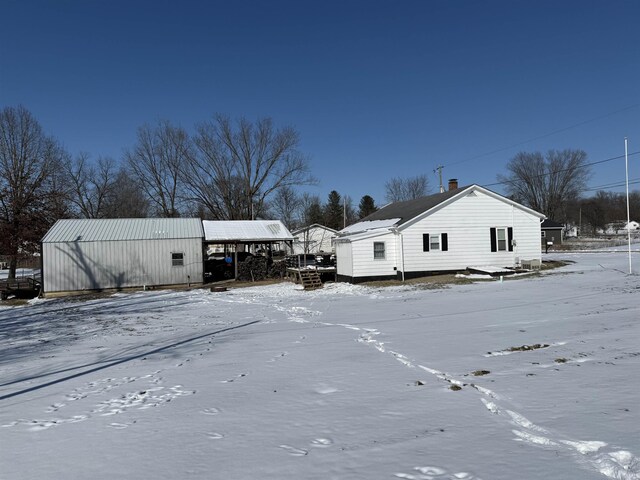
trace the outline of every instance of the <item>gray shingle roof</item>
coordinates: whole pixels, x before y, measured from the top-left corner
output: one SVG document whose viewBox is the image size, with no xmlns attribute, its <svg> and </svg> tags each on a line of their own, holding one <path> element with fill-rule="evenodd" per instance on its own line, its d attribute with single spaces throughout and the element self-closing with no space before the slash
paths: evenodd
<svg viewBox="0 0 640 480">
<path fill-rule="evenodd" d="M 396 202 L 385 206 L 368 216 L 359 221 L 361 222 L 379 220 L 384 220 L 398 218 L 402 219 L 397 224 L 398 226 L 421 214 L 445 201 L 471 187 L 471 185 L 455 189 L 411 200 L 400 202 Z"/>
<path fill-rule="evenodd" d="M 551 229 L 564 228 L 564 224 L 559 223 L 552 220 L 546 219 L 541 223 L 541 228 L 549 228 Z"/>
</svg>

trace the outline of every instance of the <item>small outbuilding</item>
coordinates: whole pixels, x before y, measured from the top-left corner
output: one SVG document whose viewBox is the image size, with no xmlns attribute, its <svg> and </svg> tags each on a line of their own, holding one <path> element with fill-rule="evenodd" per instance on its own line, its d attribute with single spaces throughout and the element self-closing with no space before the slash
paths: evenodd
<svg viewBox="0 0 640 480">
<path fill-rule="evenodd" d="M 563 235 L 564 225 L 549 219 L 545 219 L 541 225 L 541 243 L 543 247 L 552 246 L 557 246 L 563 244 Z"/>
<path fill-rule="evenodd" d="M 445 192 L 408 201 L 389 204 L 355 224 L 339 232 L 339 236 L 335 239 L 338 280 L 356 282 L 379 279 L 404 279 L 433 273 L 459 271 L 475 266 L 515 267 L 526 261 L 541 261 L 540 226 L 544 215 L 476 184 L 457 189 L 457 183 L 450 182 L 450 190 Z"/>
<path fill-rule="evenodd" d="M 44 295 L 138 287 L 151 287 L 199 284 L 203 282 L 203 230 L 201 221 L 196 218 L 137 218 L 133 219 L 63 219 L 56 222 L 42 240 L 42 287 Z"/>
<path fill-rule="evenodd" d="M 337 230 L 318 224 L 313 224 L 306 227 L 300 228 L 292 232 L 294 238 L 292 252 L 294 254 L 304 254 L 331 253 L 333 250 L 333 241 L 337 234 Z"/>
<path fill-rule="evenodd" d="M 263 250 L 266 255 L 270 256 L 274 250 L 284 244 L 290 247 L 293 241 L 293 235 L 280 220 L 243 220 L 209 221 L 203 221 L 205 248 L 223 256 L 233 268 L 233 278 L 237 278 L 237 273 L 239 254 L 244 253 L 256 253 Z"/>
</svg>

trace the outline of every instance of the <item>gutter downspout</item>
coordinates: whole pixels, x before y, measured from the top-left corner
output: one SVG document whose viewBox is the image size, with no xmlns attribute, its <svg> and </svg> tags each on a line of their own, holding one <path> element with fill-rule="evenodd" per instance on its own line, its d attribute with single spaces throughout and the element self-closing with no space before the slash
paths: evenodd
<svg viewBox="0 0 640 480">
<path fill-rule="evenodd" d="M 405 272 L 404 253 L 403 236 L 401 232 L 399 231 L 397 227 L 396 228 L 392 228 L 393 233 L 399 236 L 400 242 L 400 261 L 402 282 L 405 282 Z"/>
</svg>

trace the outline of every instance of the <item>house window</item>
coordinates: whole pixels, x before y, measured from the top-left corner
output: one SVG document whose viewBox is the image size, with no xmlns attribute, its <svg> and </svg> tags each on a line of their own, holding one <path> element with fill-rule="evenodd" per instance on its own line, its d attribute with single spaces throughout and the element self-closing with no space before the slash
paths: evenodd
<svg viewBox="0 0 640 480">
<path fill-rule="evenodd" d="M 385 259 L 385 243 L 383 242 L 375 242 L 374 241 L 373 246 L 374 259 Z"/>
<path fill-rule="evenodd" d="M 491 244 L 491 252 L 509 251 L 513 251 L 513 227 L 508 227 L 506 228 L 490 228 Z"/>
<path fill-rule="evenodd" d="M 171 254 L 172 262 L 172 266 L 184 266 L 184 253 L 173 253 Z"/>
<path fill-rule="evenodd" d="M 442 233 L 440 234 L 423 234 L 423 252 L 442 250 L 440 251 L 448 251 L 448 233 Z"/>
<path fill-rule="evenodd" d="M 507 240 L 506 229 L 502 228 L 498 228 L 497 230 L 496 228 L 497 238 L 497 250 L 500 251 L 507 251 Z"/>
<path fill-rule="evenodd" d="M 430 241 L 429 242 L 429 247 L 431 251 L 436 250 L 440 250 L 440 235 L 436 234 L 433 234 L 429 236 Z"/>
<path fill-rule="evenodd" d="M 545 238 L 546 236 L 546 231 L 541 231 L 541 238 Z"/>
</svg>

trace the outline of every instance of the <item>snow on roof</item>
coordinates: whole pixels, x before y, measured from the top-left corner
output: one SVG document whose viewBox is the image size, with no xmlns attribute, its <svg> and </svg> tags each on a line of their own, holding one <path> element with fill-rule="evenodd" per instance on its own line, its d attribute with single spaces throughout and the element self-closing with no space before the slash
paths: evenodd
<svg viewBox="0 0 640 480">
<path fill-rule="evenodd" d="M 132 218 L 128 219 L 64 219 L 58 220 L 42 239 L 43 243 L 76 242 L 114 241 L 129 240 L 171 239 L 190 238 L 202 238 L 203 234 L 201 221 L 196 218 Z"/>
<path fill-rule="evenodd" d="M 217 221 L 205 221 L 202 222 L 204 229 L 205 240 L 209 242 L 229 242 L 233 241 L 244 242 L 271 241 L 278 241 L 293 240 L 293 236 L 280 220 L 239 220 Z"/>
<path fill-rule="evenodd" d="M 302 227 L 297 229 L 292 232 L 293 235 L 296 235 L 302 232 L 307 231 L 313 229 L 321 229 L 329 231 L 333 233 L 337 233 L 337 230 L 334 229 L 320 224 L 315 223 L 308 226 Z"/>
<path fill-rule="evenodd" d="M 341 235 L 348 235 L 367 231 L 382 228 L 389 228 L 395 226 L 402 218 L 391 218 L 389 219 L 382 219 L 378 220 L 362 221 L 349 226 L 345 228 L 338 233 Z"/>
</svg>

